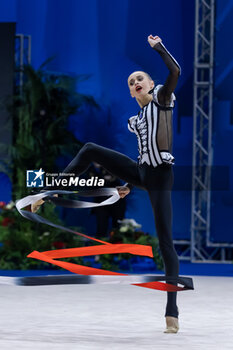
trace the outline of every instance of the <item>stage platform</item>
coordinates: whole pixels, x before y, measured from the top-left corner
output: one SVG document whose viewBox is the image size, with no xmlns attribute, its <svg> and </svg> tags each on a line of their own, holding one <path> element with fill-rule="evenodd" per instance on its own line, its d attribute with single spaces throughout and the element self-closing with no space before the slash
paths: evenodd
<svg viewBox="0 0 233 350">
<path fill-rule="evenodd" d="M 176 334 L 164 334 L 165 323 L 164 312 L 167 293 L 159 291 L 128 285 L 111 283 L 103 284 L 69 284 L 22 286 L 15 284 L 15 279 L 20 278 L 3 276 L 0 280 L 1 315 L 0 322 L 1 335 L 0 340 L 0 348 L 4 350 L 20 349 L 41 350 L 46 349 L 55 350 L 84 350 L 88 349 L 95 350 L 109 349 L 114 350 L 157 349 L 161 350 L 170 349 L 174 350 L 189 349 L 207 350 L 232 349 L 233 339 L 232 325 L 233 305 L 232 301 L 233 289 L 233 277 L 193 276 L 195 290 L 178 292 L 178 304 L 180 312 L 180 331 Z M 113 277 L 109 275 L 109 282 Z"/>
</svg>

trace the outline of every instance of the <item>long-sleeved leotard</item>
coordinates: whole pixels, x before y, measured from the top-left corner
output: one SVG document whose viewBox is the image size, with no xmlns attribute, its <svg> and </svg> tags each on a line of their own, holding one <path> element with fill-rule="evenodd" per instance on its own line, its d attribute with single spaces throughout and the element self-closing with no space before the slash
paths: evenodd
<svg viewBox="0 0 233 350">
<path fill-rule="evenodd" d="M 159 103 L 163 106 L 167 106 L 167 102 L 169 104 L 170 99 L 176 87 L 178 80 L 179 76 L 181 73 L 181 69 L 178 63 L 168 51 L 162 43 L 157 43 L 153 48 L 159 53 L 167 67 L 169 71 L 169 74 L 164 84 L 160 89 L 158 93 L 158 99 Z"/>
<path fill-rule="evenodd" d="M 73 173 L 79 175 L 85 172 L 92 162 L 97 162 L 109 172 L 134 186 L 144 189 L 148 192 L 153 209 L 157 234 L 159 241 L 159 245 L 165 267 L 166 276 L 170 276 L 177 277 L 179 273 L 179 264 L 177 255 L 173 245 L 172 234 L 172 216 L 171 193 L 173 182 L 172 160 L 164 159 L 161 154 L 154 155 L 153 161 L 155 161 L 156 166 L 149 162 L 150 157 L 144 157 L 143 144 L 141 150 L 141 160 L 147 160 L 144 162 L 137 162 L 120 153 L 92 143 L 86 143 L 76 156 L 62 173 Z M 158 111 L 164 111 L 171 112 L 174 98 L 171 99 L 172 93 L 175 87 L 179 75 L 177 69 L 173 68 L 178 66 L 162 44 L 158 44 L 154 47 L 159 53 L 167 66 L 170 73 L 164 85 L 154 93 L 154 97 L 151 106 L 154 104 Z M 176 303 L 176 292 L 167 292 L 168 297 L 165 315 L 168 316 L 178 317 L 178 309 Z M 157 135 L 161 138 L 169 139 L 165 131 L 163 136 L 158 130 L 166 125 L 158 123 Z M 170 153 L 169 145 L 167 142 L 164 152 Z M 158 119 L 167 118 L 166 114 L 163 115 L 157 114 Z M 153 135 L 147 135 L 150 141 Z M 150 147 L 146 147 L 145 151 L 150 151 Z M 158 152 L 162 151 L 157 144 Z M 154 129 L 148 127 L 147 132 Z M 161 94 L 157 95 L 158 91 Z"/>
<path fill-rule="evenodd" d="M 175 97 L 173 93 L 177 84 L 181 69 L 179 65 L 172 55 L 168 51 L 162 43 L 157 43 L 153 48 L 159 53 L 168 69 L 169 73 L 164 85 L 158 85 L 148 92 L 151 93 L 153 98 L 151 102 L 140 110 L 137 115 L 130 118 L 128 122 L 128 127 L 130 131 L 136 134 L 138 141 L 139 159 L 139 163 L 143 164 L 145 162 L 154 166 L 155 167 L 163 162 L 170 163 L 174 163 L 174 158 L 171 154 L 172 150 L 172 141 L 173 137 L 172 132 L 172 117 Z M 125 185 L 131 189 L 133 187 L 132 183 L 126 183 Z"/>
</svg>

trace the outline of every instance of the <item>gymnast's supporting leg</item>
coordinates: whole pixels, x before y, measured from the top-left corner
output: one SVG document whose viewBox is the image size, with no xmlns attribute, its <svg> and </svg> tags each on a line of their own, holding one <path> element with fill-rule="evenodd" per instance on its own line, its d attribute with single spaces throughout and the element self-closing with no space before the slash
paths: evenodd
<svg viewBox="0 0 233 350">
<path fill-rule="evenodd" d="M 150 198 L 153 208 L 157 233 L 159 241 L 159 245 L 163 259 L 165 267 L 165 272 L 166 276 L 178 277 L 179 273 L 179 262 L 178 257 L 173 244 L 172 235 L 172 212 L 171 195 L 171 191 L 164 191 L 151 190 L 149 193 Z M 167 292 L 167 302 L 165 316 L 169 316 L 173 317 L 178 318 L 178 310 L 176 302 L 177 292 Z"/>
<path fill-rule="evenodd" d="M 146 173 L 150 176 L 149 182 L 155 178 L 161 188 L 161 190 L 148 189 L 149 194 L 153 209 L 160 248 L 164 262 L 166 275 L 168 276 L 177 277 L 179 273 L 179 261 L 173 244 L 172 235 L 172 215 L 171 192 L 173 177 L 172 169 L 170 168 L 159 167 L 151 173 Z M 77 155 L 64 171 L 65 173 L 74 172 L 78 175 L 84 172 L 93 160 L 103 166 L 106 170 L 118 177 L 137 186 L 142 187 L 139 174 L 137 163 L 121 153 L 103 147 L 92 143 L 87 143 L 80 151 Z M 165 317 L 166 316 L 178 317 L 178 309 L 176 303 L 176 292 L 168 292 L 168 297 Z"/>
</svg>

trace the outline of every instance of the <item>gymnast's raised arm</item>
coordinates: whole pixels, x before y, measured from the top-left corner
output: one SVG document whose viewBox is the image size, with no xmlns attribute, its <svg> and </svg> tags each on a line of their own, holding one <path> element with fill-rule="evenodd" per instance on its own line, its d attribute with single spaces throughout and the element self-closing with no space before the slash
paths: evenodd
<svg viewBox="0 0 233 350">
<path fill-rule="evenodd" d="M 181 69 L 179 65 L 172 55 L 170 54 L 162 43 L 162 39 L 157 36 L 153 37 L 151 34 L 149 37 L 148 35 L 148 41 L 151 47 L 153 48 L 159 53 L 163 60 L 169 70 L 169 74 L 163 86 L 159 89 L 158 96 L 158 101 L 161 105 L 165 105 L 169 104 L 171 97 L 171 96 L 174 91 L 178 81 L 179 76 L 181 73 Z"/>
</svg>

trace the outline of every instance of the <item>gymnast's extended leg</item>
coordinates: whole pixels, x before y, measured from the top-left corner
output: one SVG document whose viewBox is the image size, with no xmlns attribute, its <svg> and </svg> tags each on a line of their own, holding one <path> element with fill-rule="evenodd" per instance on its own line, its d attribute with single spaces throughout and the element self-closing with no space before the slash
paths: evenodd
<svg viewBox="0 0 233 350">
<path fill-rule="evenodd" d="M 93 143 L 86 143 L 80 150 L 73 160 L 70 163 L 63 171 L 63 173 L 75 173 L 76 175 L 80 175 L 88 169 L 92 162 L 96 162 L 102 166 L 108 171 L 117 177 L 131 184 L 142 188 L 138 167 L 137 163 L 128 157 L 121 153 L 98 145 Z M 37 202 L 31 207 L 32 212 L 36 212 L 39 208 L 44 202 L 42 199 Z M 42 190 L 56 190 L 58 187 L 46 187 Z M 65 176 L 59 176 L 57 179 L 63 178 Z"/>
<path fill-rule="evenodd" d="M 75 173 L 76 175 L 80 175 L 86 171 L 92 162 L 96 162 L 102 166 L 108 171 L 117 177 L 136 186 L 140 186 L 141 184 L 137 163 L 128 157 L 121 153 L 98 145 L 93 143 L 86 143 L 81 149 L 76 156 L 64 170 L 63 173 Z"/>
</svg>

